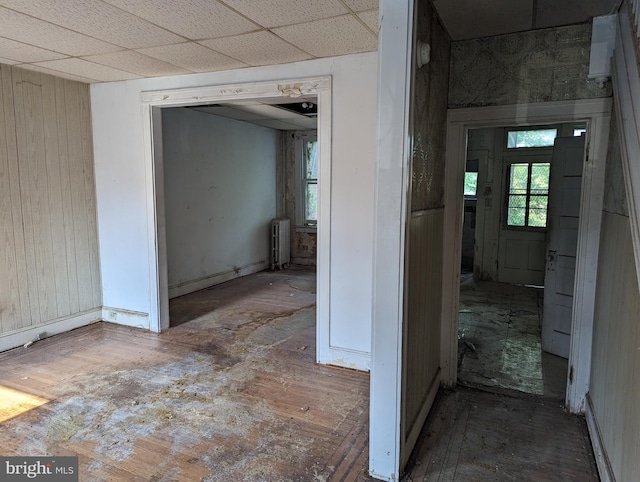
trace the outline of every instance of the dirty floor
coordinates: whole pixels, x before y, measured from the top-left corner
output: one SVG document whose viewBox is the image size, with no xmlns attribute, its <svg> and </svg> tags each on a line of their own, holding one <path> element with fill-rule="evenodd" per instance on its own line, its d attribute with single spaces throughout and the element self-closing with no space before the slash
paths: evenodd
<svg viewBox="0 0 640 482">
<path fill-rule="evenodd" d="M 584 418 L 566 413 L 558 402 L 516 392 L 505 395 L 458 387 L 455 391 L 441 390 L 421 434 L 403 480 L 407 482 L 430 481 L 448 482 L 453 481 L 529 481 L 533 482 L 598 481 L 598 474 Z"/>
<path fill-rule="evenodd" d="M 282 481 L 367 480 L 369 374 L 315 365 L 315 272 L 294 268 L 279 272 L 263 272 L 171 301 L 172 328 L 160 335 L 102 322 L 0 354 L 0 455 L 79 455 L 81 481 Z"/>
<path fill-rule="evenodd" d="M 462 385 L 487 389 L 495 391 L 512 390 L 539 395 L 556 400 L 564 400 L 567 374 L 567 360 L 542 351 L 540 342 L 543 295 L 543 289 L 492 282 L 475 281 L 469 276 L 463 276 L 460 290 L 458 381 Z"/>
</svg>

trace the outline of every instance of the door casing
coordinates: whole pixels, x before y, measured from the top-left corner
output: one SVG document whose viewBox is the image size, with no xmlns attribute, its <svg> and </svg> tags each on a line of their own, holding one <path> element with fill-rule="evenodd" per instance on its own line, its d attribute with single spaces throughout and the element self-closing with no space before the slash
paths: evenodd
<svg viewBox="0 0 640 482">
<path fill-rule="evenodd" d="M 445 212 L 443 270 L 443 284 L 441 350 L 442 383 L 446 386 L 455 386 L 457 378 L 457 344 L 462 222 L 463 218 L 463 189 L 465 165 L 467 131 L 472 128 L 493 127 L 509 125 L 539 125 L 569 122 L 585 122 L 587 126 L 587 146 L 583 174 L 576 274 L 572 320 L 572 331 L 566 397 L 566 404 L 571 413 L 583 413 L 590 380 L 591 350 L 597 268 L 597 263 L 591 262 L 598 258 L 600 239 L 601 217 L 604 187 L 604 177 L 612 102 L 610 98 L 470 108 L 450 109 L 448 113 L 447 142 L 445 173 Z"/>
</svg>

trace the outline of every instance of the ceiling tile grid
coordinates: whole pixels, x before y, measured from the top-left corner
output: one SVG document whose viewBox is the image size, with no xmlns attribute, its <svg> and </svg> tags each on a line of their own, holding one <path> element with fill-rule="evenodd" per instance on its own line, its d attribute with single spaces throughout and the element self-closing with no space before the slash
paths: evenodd
<svg viewBox="0 0 640 482">
<path fill-rule="evenodd" d="M 127 50 L 117 52 L 84 57 L 82 58 L 85 60 L 142 76 L 160 76 L 177 75 L 189 73 L 189 71 L 169 63 L 156 59 L 135 51 Z"/>
<path fill-rule="evenodd" d="M 0 6 L 0 24 L 2 28 L 0 32 L 0 37 L 11 39 L 35 46 L 72 56 L 104 53 L 121 49 L 120 47 L 99 40 L 36 18 L 7 9 Z"/>
<path fill-rule="evenodd" d="M 200 43 L 205 46 L 252 66 L 256 66 L 291 62 L 311 59 L 312 56 L 268 31 L 258 32 L 231 37 L 201 41 Z"/>
<path fill-rule="evenodd" d="M 100 0 L 66 0 L 62 1 L 42 0 L 2 0 L 2 4 L 11 9 L 52 23 L 121 47 L 130 48 L 139 48 L 162 44 L 176 43 L 185 40 L 179 36 Z"/>
<path fill-rule="evenodd" d="M 105 81 L 128 80 L 140 78 L 140 76 L 128 72 L 98 64 L 85 60 L 77 58 L 67 58 L 69 59 L 56 60 L 31 64 L 38 66 L 47 68 L 54 71 L 63 72 L 86 78 Z"/>
<path fill-rule="evenodd" d="M 65 58 L 66 55 L 19 42 L 9 39 L 0 37 L 0 57 L 12 58 L 14 63 L 23 62 L 37 62 Z"/>
<path fill-rule="evenodd" d="M 349 12 L 339 0 L 294 0 L 223 0 L 227 5 L 266 28 L 276 27 L 301 23 L 345 14 Z"/>
<path fill-rule="evenodd" d="M 145 55 L 170 63 L 188 70 L 192 72 L 204 72 L 235 69 L 240 68 L 247 67 L 247 64 L 234 59 L 194 42 L 185 42 L 185 43 L 154 47 L 136 50 Z"/>
<path fill-rule="evenodd" d="M 342 16 L 272 29 L 274 33 L 316 57 L 325 57 L 330 56 L 335 52 L 346 54 L 377 50 L 377 37 L 351 14 Z"/>
<path fill-rule="evenodd" d="M 182 0 L 160 1 L 122 0 L 104 0 L 109 3 L 167 29 L 191 40 L 214 38 L 240 34 L 256 30 L 260 27 L 222 4 L 214 0 Z M 262 3 L 262 1 L 253 3 Z"/>
<path fill-rule="evenodd" d="M 285 63 L 376 50 L 378 22 L 377 0 L 160 0 L 0 0 L 0 62 L 90 83 L 224 70 Z"/>
</svg>

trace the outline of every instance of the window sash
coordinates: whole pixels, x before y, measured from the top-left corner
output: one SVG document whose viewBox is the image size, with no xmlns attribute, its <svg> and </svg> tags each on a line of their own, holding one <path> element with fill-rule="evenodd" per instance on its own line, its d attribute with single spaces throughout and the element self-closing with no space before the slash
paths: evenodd
<svg viewBox="0 0 640 482">
<path fill-rule="evenodd" d="M 529 229 L 542 230 L 546 229 L 548 218 L 549 181 L 550 163 L 519 162 L 510 164 L 507 179 L 506 218 L 506 226 L 511 229 Z M 546 179 L 537 180 L 538 185 L 532 189 L 532 172 L 534 168 L 546 168 Z M 526 186 L 522 181 L 522 170 L 526 166 Z M 520 171 L 520 176 L 516 177 L 517 171 Z"/>
</svg>

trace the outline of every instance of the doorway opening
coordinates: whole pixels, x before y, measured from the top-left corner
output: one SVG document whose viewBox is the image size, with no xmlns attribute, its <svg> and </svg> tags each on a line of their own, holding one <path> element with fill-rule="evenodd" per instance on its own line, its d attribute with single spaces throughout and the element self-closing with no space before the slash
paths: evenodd
<svg viewBox="0 0 640 482">
<path fill-rule="evenodd" d="M 462 254 L 462 231 L 464 208 L 463 196 L 465 165 L 467 154 L 466 141 L 469 130 L 490 127 L 519 126 L 540 126 L 569 123 L 585 123 L 587 130 L 582 161 L 586 158 L 589 162 L 582 162 L 582 174 L 578 228 L 576 233 L 578 246 L 575 258 L 575 273 L 570 331 L 570 342 L 565 403 L 571 413 L 583 413 L 590 379 L 591 353 L 594 313 L 594 289 L 597 272 L 595 264 L 590 261 L 598 257 L 600 241 L 602 198 L 604 186 L 604 174 L 611 108 L 611 99 L 586 100 L 551 102 L 449 110 L 447 136 L 444 240 L 450 239 L 452 243 L 445 243 L 443 281 L 444 285 L 442 319 L 442 378 L 444 386 L 455 386 L 457 379 L 460 278 L 460 270 Z"/>
<path fill-rule="evenodd" d="M 329 238 L 331 97 L 329 77 L 299 81 L 258 83 L 143 93 L 147 139 L 148 178 L 154 188 L 150 206 L 155 214 L 149 223 L 152 290 L 150 319 L 154 331 L 163 331 L 171 326 L 169 299 L 206 289 L 235 278 L 269 268 L 271 264 L 271 221 L 289 215 L 286 206 L 290 189 L 287 174 L 302 164 L 287 153 L 295 151 L 287 133 L 295 131 L 317 131 L 314 149 L 316 169 L 312 192 L 315 211 L 314 225 L 305 230 L 317 229 L 317 288 L 311 286 L 312 280 L 301 281 L 318 296 L 314 307 L 316 323 L 316 360 L 320 361 L 328 348 L 328 265 Z M 291 243 L 297 236 L 297 219 L 291 219 Z"/>
<path fill-rule="evenodd" d="M 496 391 L 513 390 L 563 401 L 566 389 L 580 205 L 580 191 L 584 156 L 585 122 L 536 126 L 513 126 L 472 129 L 468 130 L 465 169 L 458 341 L 458 382 L 463 385 Z"/>
</svg>

